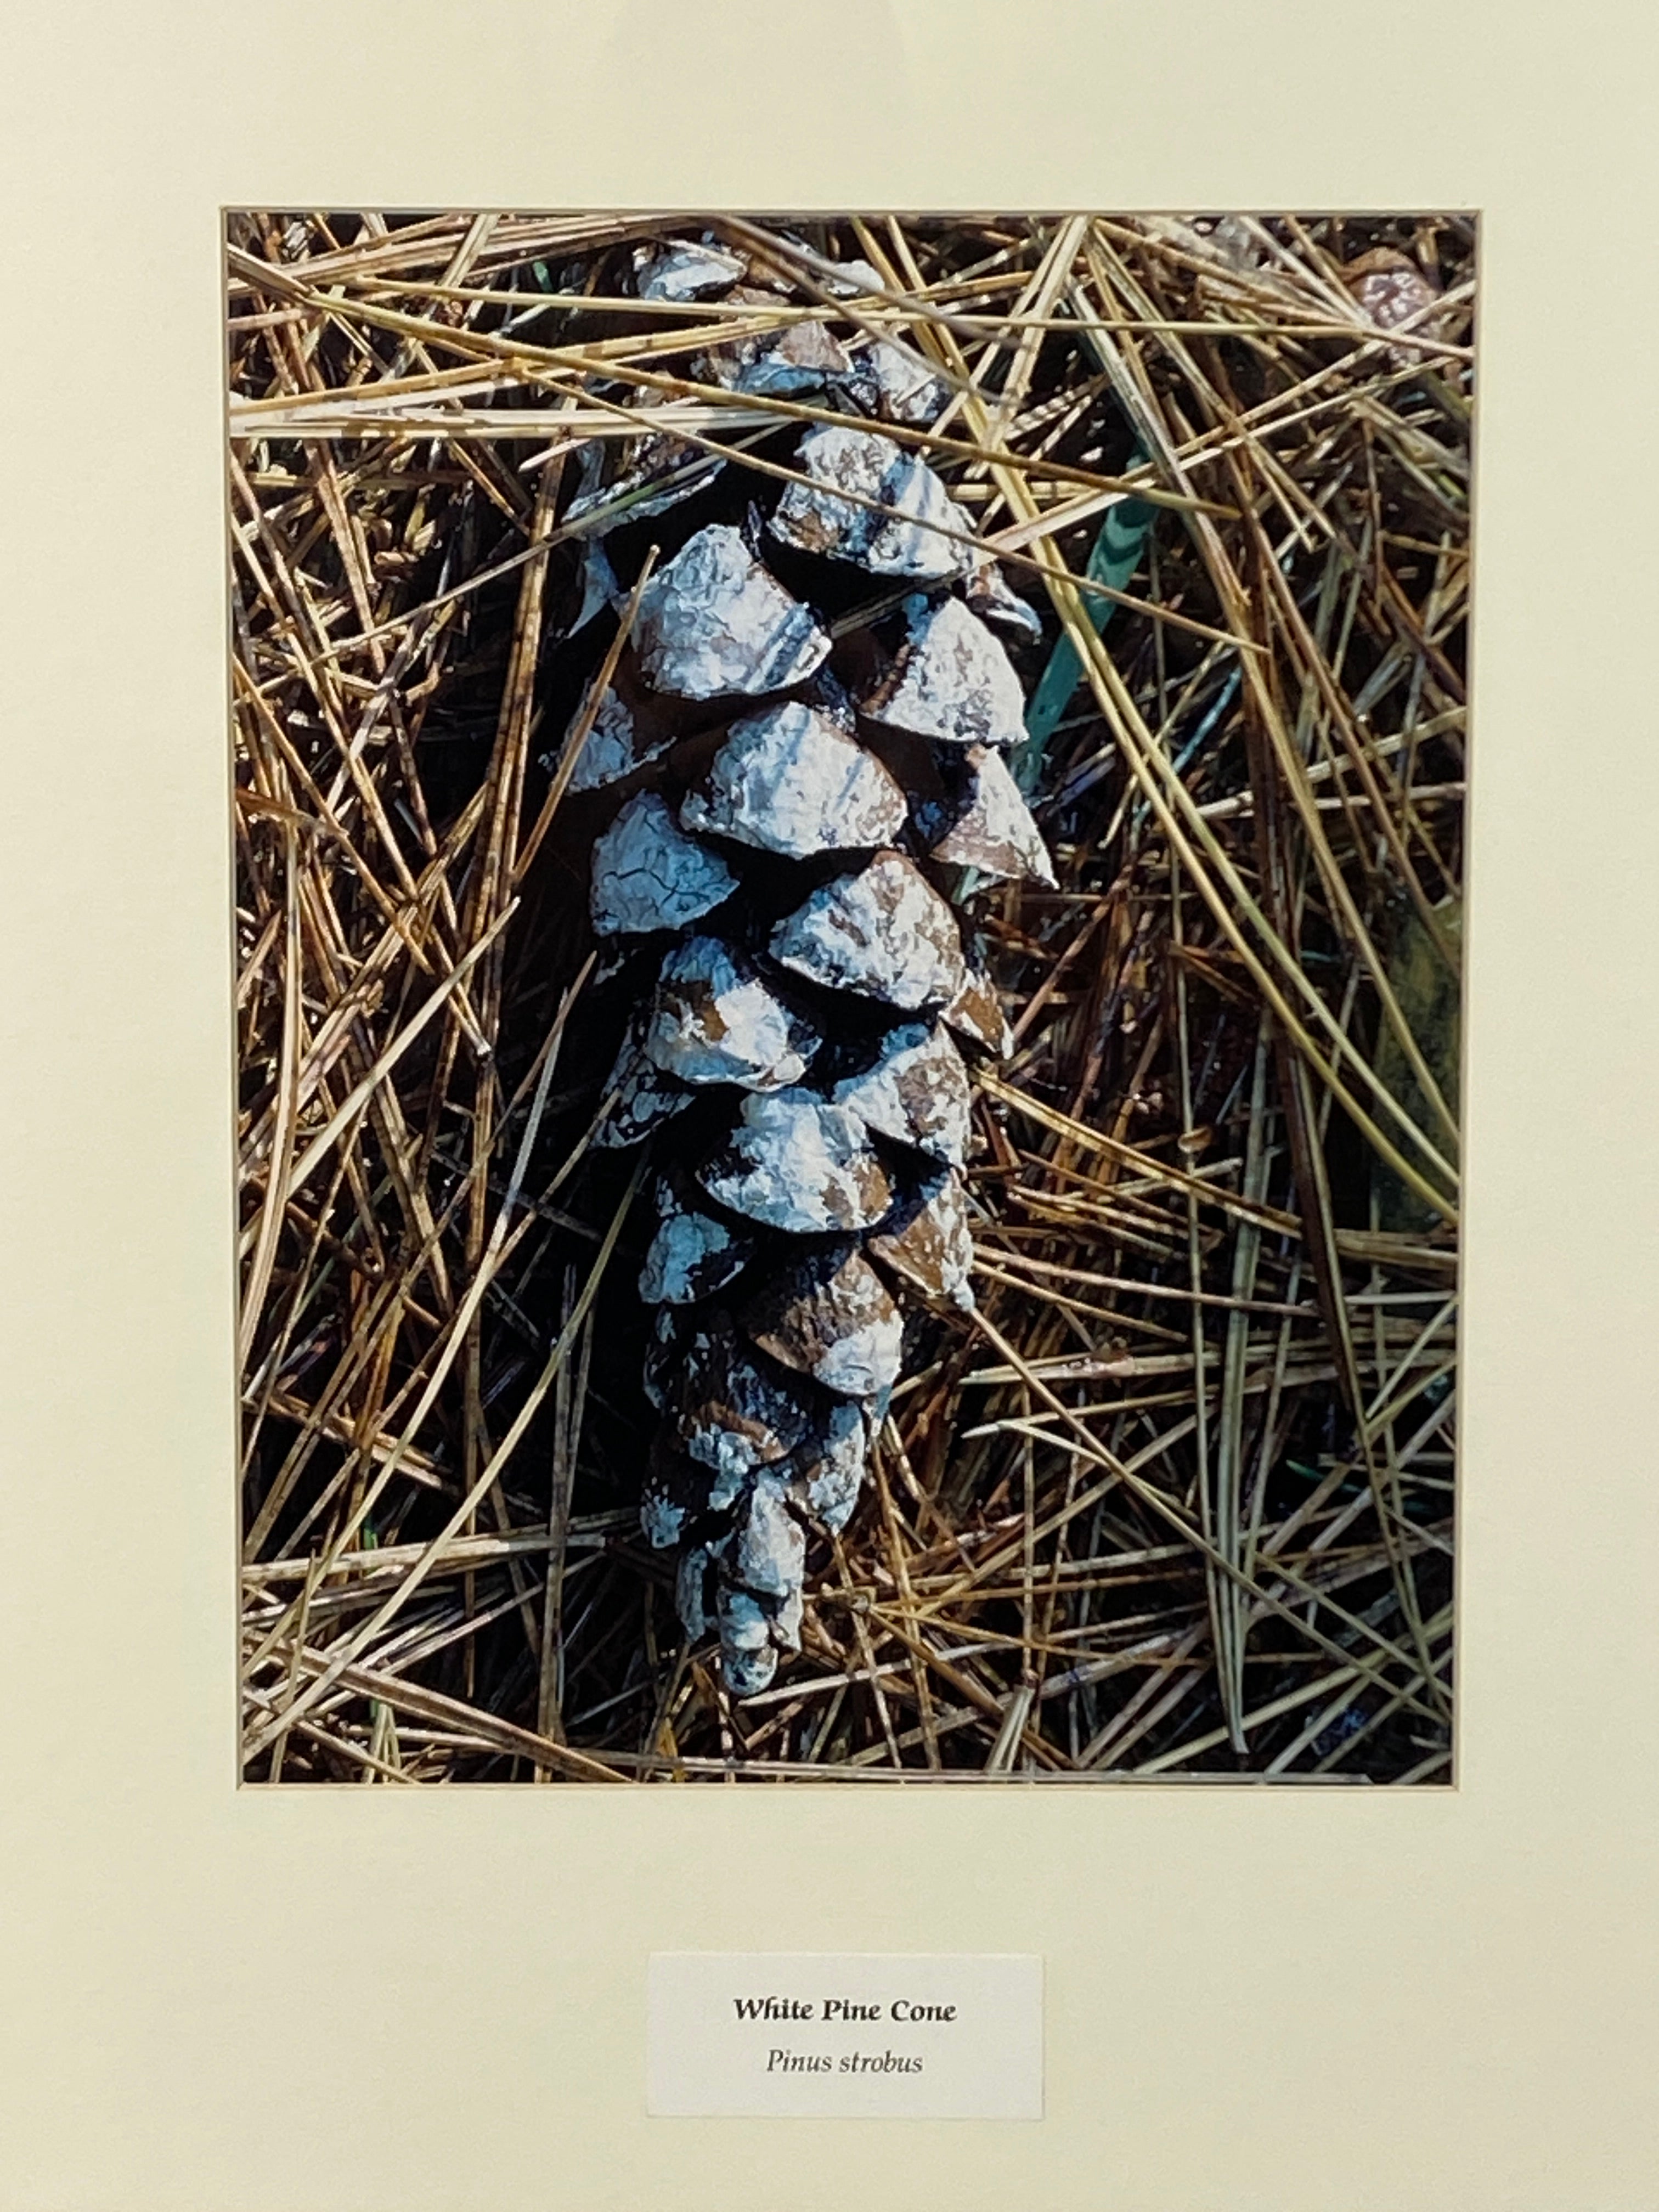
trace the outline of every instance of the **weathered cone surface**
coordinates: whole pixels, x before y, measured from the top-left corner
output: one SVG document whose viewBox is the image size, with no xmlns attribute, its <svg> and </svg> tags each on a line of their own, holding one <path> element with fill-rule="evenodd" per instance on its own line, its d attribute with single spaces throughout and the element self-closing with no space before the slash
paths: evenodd
<svg viewBox="0 0 1659 2212">
<path fill-rule="evenodd" d="M 648 434 L 623 446 L 618 456 L 594 473 L 565 512 L 564 526 L 574 529 L 585 523 L 594 528 L 621 520 L 635 521 L 662 513 L 701 492 L 726 465 L 723 459 L 672 434 Z"/>
<path fill-rule="evenodd" d="M 913 1023 L 891 1030 L 883 1042 L 879 1055 L 871 1068 L 837 1085 L 833 1103 L 851 1109 L 872 1130 L 960 1166 L 965 1159 L 969 1132 L 970 1085 L 961 1054 L 943 1027 Z"/>
<path fill-rule="evenodd" d="M 959 933 L 950 908 L 913 864 L 898 853 L 881 853 L 866 868 L 824 884 L 773 932 L 770 953 L 783 966 L 821 987 L 850 990 L 908 1011 L 952 1000 L 966 978 Z"/>
<path fill-rule="evenodd" d="M 642 792 L 629 800 L 594 847 L 590 898 L 592 925 L 599 934 L 649 933 L 683 927 L 721 904 L 736 888 L 736 879 L 717 854 L 683 834 L 672 810 L 656 793 Z"/>
<path fill-rule="evenodd" d="M 817 1446 L 799 1455 L 789 1492 L 792 1499 L 833 1534 L 843 1528 L 854 1510 L 862 1482 L 870 1438 L 869 1421 L 863 1409 L 843 1399 L 829 1410 Z"/>
<path fill-rule="evenodd" d="M 902 1323 L 899 1310 L 878 1274 L 852 1245 L 821 1252 L 785 1271 L 751 1301 L 741 1317 L 755 1343 L 783 1364 L 809 1375 L 837 1394 L 862 1400 L 877 1398 L 897 1381 L 901 1364 Z"/>
<path fill-rule="evenodd" d="M 623 780 L 668 750 L 673 741 L 672 732 L 651 729 L 614 686 L 602 695 L 571 774 L 568 788 L 573 793 L 591 791 Z M 572 741 L 582 718 L 579 713 L 566 732 L 566 743 Z"/>
<path fill-rule="evenodd" d="M 905 794 L 889 770 L 824 714 L 793 701 L 737 722 L 708 770 L 706 790 L 690 793 L 679 815 L 684 828 L 796 858 L 886 845 L 902 831 L 908 811 Z"/>
<path fill-rule="evenodd" d="M 609 1081 L 602 1144 L 659 1143 L 654 1224 L 637 1281 L 657 1316 L 642 1381 L 663 1421 L 641 1492 L 641 1527 L 653 1546 L 678 1552 L 675 1601 L 688 1636 L 717 1632 L 728 1690 L 755 1696 L 799 1644 L 812 1532 L 837 1532 L 856 1510 L 868 1456 L 906 1363 L 906 1311 L 972 1307 L 973 1246 L 964 1174 L 971 1133 L 969 1054 L 1003 1054 L 1010 1042 L 997 995 L 969 959 L 947 890 L 997 878 L 1054 881 L 1040 833 L 1000 752 L 1024 737 L 1019 678 L 988 622 L 1023 638 L 1042 634 L 1035 613 L 970 540 L 970 520 L 926 461 L 879 431 L 820 424 L 795 441 L 793 481 L 746 521 L 696 528 L 647 582 L 634 631 L 570 779 L 573 790 L 631 789 L 593 844 L 589 901 L 596 933 L 622 948 L 666 936 Z M 946 404 L 948 387 L 902 343 L 836 334 L 810 316 L 758 339 L 739 334 L 696 358 L 692 374 L 747 393 L 817 394 L 874 422 L 930 422 Z M 677 502 L 709 481 L 691 450 L 663 438 L 631 444 L 579 494 L 596 532 Z M 674 240 L 636 264 L 640 295 L 668 302 L 774 301 L 790 278 L 709 241 Z M 876 629 L 819 611 L 811 576 L 830 580 L 855 568 L 868 576 Z M 580 620 L 624 595 L 598 543 L 590 545 Z M 881 287 L 876 273 L 852 264 L 833 278 L 836 291 Z M 775 546 L 776 575 L 754 549 Z"/>
<path fill-rule="evenodd" d="M 859 1116 L 806 1091 L 797 1090 L 746 1100 L 725 1146 L 699 1173 L 705 1190 L 730 1210 L 766 1225 L 800 1236 L 870 1228 L 884 1217 L 890 1201 L 890 1186 Z"/>
<path fill-rule="evenodd" d="M 772 535 L 796 550 L 857 563 L 875 574 L 939 582 L 962 574 L 970 563 L 973 550 L 962 541 L 972 528 L 965 513 L 950 498 L 941 480 L 924 461 L 884 436 L 823 426 L 808 432 L 801 441 L 795 463 L 814 483 L 789 484 L 770 522 Z"/>
<path fill-rule="evenodd" d="M 640 1296 L 647 1305 L 679 1305 L 693 1304 L 714 1294 L 742 1272 L 754 1254 L 754 1238 L 703 1209 L 684 1176 L 672 1174 L 659 1178 L 657 1186 L 658 1227 L 648 1249 L 639 1281 Z"/>
<path fill-rule="evenodd" d="M 831 640 L 808 610 L 793 599 L 750 553 L 738 529 L 714 524 L 697 534 L 648 582 L 641 599 L 636 637 L 640 664 L 647 681 L 662 691 L 699 700 L 735 694 L 757 695 L 789 688 L 807 678 L 828 654 Z"/>
<path fill-rule="evenodd" d="M 988 747 L 969 747 L 965 758 L 966 781 L 965 803 L 930 848 L 933 859 L 974 867 L 984 877 L 995 879 L 1034 881 L 1053 887 L 1056 879 L 1038 828 L 1001 756 Z"/>
<path fill-rule="evenodd" d="M 653 1013 L 644 1036 L 644 1051 L 655 1066 L 684 1083 L 697 1085 L 733 1083 L 759 1092 L 782 1090 L 799 1082 L 820 1041 L 807 1022 L 785 1006 L 748 962 L 712 936 L 700 935 L 677 948 L 665 962 Z"/>
<path fill-rule="evenodd" d="M 682 1364 L 669 1386 L 676 1394 L 668 1402 L 678 1410 L 678 1440 L 689 1456 L 716 1472 L 708 1502 L 716 1508 L 731 1501 L 744 1475 L 782 1460 L 806 1439 L 812 1427 L 812 1410 L 781 1376 L 775 1378 L 743 1342 L 728 1316 L 717 1310 L 702 1322 L 694 1316 L 681 1345 Z"/>
<path fill-rule="evenodd" d="M 1425 313 L 1440 296 L 1437 289 L 1408 256 L 1388 248 L 1376 248 L 1346 264 L 1343 278 L 1362 312 L 1380 328 L 1389 330 L 1411 321 L 1419 334 L 1431 335 L 1431 325 Z M 1413 365 L 1412 350 L 1401 345 L 1387 349 L 1391 366 L 1404 369 Z"/>
<path fill-rule="evenodd" d="M 635 282 L 640 298 L 676 303 L 708 296 L 727 289 L 744 274 L 745 264 L 734 254 L 706 243 L 675 240 L 659 252 L 640 256 Z"/>
<path fill-rule="evenodd" d="M 960 989 L 944 1010 L 944 1020 L 958 1033 L 996 1057 L 1006 1057 L 1013 1048 L 1012 1035 L 993 985 L 981 972 L 969 969 Z"/>
<path fill-rule="evenodd" d="M 985 622 L 997 625 L 1031 641 L 1040 641 L 1042 634 L 1041 620 L 1033 606 L 1010 588 L 999 568 L 988 560 L 969 572 L 965 583 L 964 596 L 969 607 Z"/>
<path fill-rule="evenodd" d="M 599 1125 L 594 1141 L 602 1147 L 621 1149 L 640 1141 L 692 1104 L 696 1093 L 656 1065 L 644 1051 L 645 1022 L 636 1018 L 624 1038 L 603 1089 L 607 1098 L 615 1093 L 615 1103 Z"/>
<path fill-rule="evenodd" d="M 737 392 L 769 397 L 795 398 L 839 383 L 852 374 L 853 363 L 848 350 L 823 322 L 809 319 L 794 323 L 779 335 L 764 337 L 748 336 L 712 348 L 694 364 L 702 380 L 716 382 Z M 766 292 L 744 285 L 728 295 L 733 303 L 769 303 Z"/>
<path fill-rule="evenodd" d="M 873 1255 L 927 1296 L 971 1306 L 969 1280 L 973 1261 L 973 1243 L 961 1176 L 946 1171 L 929 1176 L 909 1199 L 902 1200 L 870 1240 L 869 1248 Z"/>
<path fill-rule="evenodd" d="M 854 404 L 884 420 L 914 427 L 933 422 L 949 398 L 946 386 L 914 354 L 885 339 L 863 342 L 852 347 L 854 370 L 849 393 Z"/>
<path fill-rule="evenodd" d="M 1023 696 L 1016 672 L 994 634 L 961 601 L 951 597 L 934 602 L 915 595 L 905 605 L 908 635 L 891 670 L 860 701 L 861 708 L 872 719 L 945 744 L 1017 744 L 1024 736 Z"/>
</svg>

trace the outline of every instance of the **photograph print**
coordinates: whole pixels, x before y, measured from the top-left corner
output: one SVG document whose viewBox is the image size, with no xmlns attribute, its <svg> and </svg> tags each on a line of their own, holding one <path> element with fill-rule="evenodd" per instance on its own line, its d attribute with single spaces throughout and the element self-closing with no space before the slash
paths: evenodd
<svg viewBox="0 0 1659 2212">
<path fill-rule="evenodd" d="M 241 1777 L 247 1784 L 1110 1782 L 1446 1785 L 1453 1780 L 1460 1073 L 1477 225 L 1465 213 L 869 214 L 282 209 L 224 216 L 228 556 L 238 1110 Z"/>
</svg>

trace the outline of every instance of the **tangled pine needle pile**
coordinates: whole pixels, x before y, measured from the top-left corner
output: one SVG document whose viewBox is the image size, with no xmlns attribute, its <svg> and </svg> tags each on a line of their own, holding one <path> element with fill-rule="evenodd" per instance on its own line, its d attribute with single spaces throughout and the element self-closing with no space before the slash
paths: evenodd
<svg viewBox="0 0 1659 2212">
<path fill-rule="evenodd" d="M 1474 233 L 1468 218 L 775 218 L 246 213 L 228 225 L 228 355 L 241 1188 L 245 1773 L 251 1781 L 1449 1779 L 1451 1752 L 1458 1077 Z"/>
</svg>

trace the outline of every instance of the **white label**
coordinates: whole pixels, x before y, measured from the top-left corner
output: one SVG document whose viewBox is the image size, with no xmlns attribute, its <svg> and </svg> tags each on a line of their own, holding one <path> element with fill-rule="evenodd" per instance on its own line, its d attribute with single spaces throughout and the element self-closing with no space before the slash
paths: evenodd
<svg viewBox="0 0 1659 2212">
<path fill-rule="evenodd" d="M 647 2110 L 652 2116 L 1041 2119 L 1042 2112 L 1042 1960 L 1032 1955 L 668 1953 L 651 1955 L 648 1977 Z"/>
</svg>

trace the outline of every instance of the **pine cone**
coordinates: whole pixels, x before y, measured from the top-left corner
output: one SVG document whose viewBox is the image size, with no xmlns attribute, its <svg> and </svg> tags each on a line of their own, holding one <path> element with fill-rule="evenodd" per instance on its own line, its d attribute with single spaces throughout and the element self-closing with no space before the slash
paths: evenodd
<svg viewBox="0 0 1659 2212">
<path fill-rule="evenodd" d="M 1021 684 L 988 620 L 1032 635 L 1036 617 L 971 543 L 969 522 L 927 463 L 878 432 L 811 427 L 790 462 L 811 482 L 786 485 L 768 515 L 699 529 L 646 585 L 632 636 L 579 757 L 571 788 L 621 786 L 623 802 L 592 848 L 590 908 L 596 933 L 620 955 L 642 944 L 653 966 L 605 1091 L 615 1096 L 599 1143 L 657 1146 L 656 1220 L 638 1286 L 657 1316 L 643 1385 L 661 1418 L 642 1497 L 641 1523 L 653 1545 L 678 1549 L 678 1609 L 690 1636 L 718 1627 L 726 1683 L 738 1696 L 765 1688 L 783 1651 L 799 1650 L 808 1531 L 841 1529 L 856 1506 L 871 1446 L 903 1365 L 905 1309 L 972 1307 L 966 1185 L 970 1055 L 1008 1049 L 1001 1014 L 942 886 L 976 878 L 1054 880 L 1040 836 L 1001 755 L 1024 736 Z M 844 344 L 821 325 L 799 322 L 769 349 L 729 348 L 699 369 L 735 388 L 822 392 L 834 406 L 905 421 L 944 396 L 897 347 Z M 709 476 L 665 453 L 626 457 L 609 494 L 582 486 L 589 505 L 642 491 L 659 507 L 705 489 Z M 735 258 L 685 246 L 641 268 L 639 285 L 732 286 Z M 859 570 L 873 580 L 869 619 L 831 622 L 810 586 L 786 589 L 771 562 L 842 605 Z M 615 587 L 597 543 L 587 567 Z"/>
</svg>

